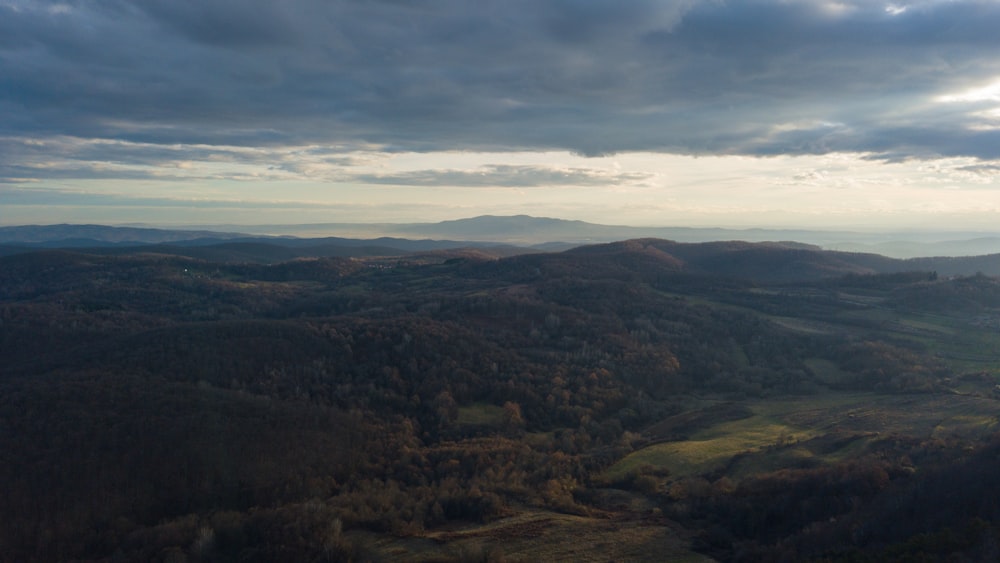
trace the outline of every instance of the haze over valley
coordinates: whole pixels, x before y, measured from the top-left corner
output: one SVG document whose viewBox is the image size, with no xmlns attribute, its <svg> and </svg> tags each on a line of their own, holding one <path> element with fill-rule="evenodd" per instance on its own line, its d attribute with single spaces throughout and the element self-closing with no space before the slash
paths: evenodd
<svg viewBox="0 0 1000 563">
<path fill-rule="evenodd" d="M 616 226 L 522 215 L 518 216 L 485 216 L 434 223 L 336 223 L 269 225 L 203 225 L 168 228 L 139 225 L 112 227 L 96 225 L 43 225 L 0 227 L 0 245 L 55 246 L 100 246 L 110 244 L 145 244 L 179 242 L 203 244 L 221 240 L 240 241 L 257 240 L 280 244 L 308 245 L 310 240 L 337 239 L 344 244 L 381 244 L 403 250 L 419 246 L 426 248 L 496 245 L 508 245 L 525 249 L 559 250 L 585 244 L 620 241 L 632 238 L 658 238 L 690 243 L 735 240 L 754 242 L 797 242 L 831 250 L 880 254 L 895 258 L 976 256 L 1000 253 L 1000 232 L 938 232 L 927 230 L 915 230 L 900 232 L 868 232 L 773 229 L 729 229 L 717 228 Z M 291 239 L 304 239 L 295 244 Z"/>
</svg>

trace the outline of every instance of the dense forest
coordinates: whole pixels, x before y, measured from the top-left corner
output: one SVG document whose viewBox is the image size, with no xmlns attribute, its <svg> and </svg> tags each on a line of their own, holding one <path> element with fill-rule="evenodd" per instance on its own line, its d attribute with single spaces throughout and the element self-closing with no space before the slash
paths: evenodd
<svg viewBox="0 0 1000 563">
<path fill-rule="evenodd" d="M 922 270 L 873 273 L 878 257 L 824 253 L 794 245 L 731 243 L 688 245 L 647 239 L 499 258 L 477 249 L 398 256 L 296 258 L 285 260 L 224 259 L 225 246 L 199 258 L 157 248 L 25 251 L 0 258 L 0 498 L 0 559 L 7 561 L 487 561 L 571 560 L 871 561 L 988 560 L 1000 556 L 1000 487 L 997 380 L 1000 369 L 1000 280 L 982 274 L 953 276 Z"/>
</svg>

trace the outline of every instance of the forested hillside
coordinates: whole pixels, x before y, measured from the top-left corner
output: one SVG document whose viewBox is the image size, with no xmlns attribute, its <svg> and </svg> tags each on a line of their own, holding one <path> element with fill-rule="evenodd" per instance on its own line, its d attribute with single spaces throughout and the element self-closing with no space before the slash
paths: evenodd
<svg viewBox="0 0 1000 563">
<path fill-rule="evenodd" d="M 235 245 L 195 257 L 153 248 L 124 252 L 45 250 L 0 257 L 0 487 L 0 554 L 5 561 L 274 561 L 627 559 L 880 561 L 915 557 L 975 559 L 997 553 L 1000 505 L 993 495 L 998 405 L 994 389 L 1000 368 L 1000 302 L 994 277 L 949 277 L 926 271 L 875 274 L 886 259 L 822 252 L 787 244 L 688 245 L 646 239 L 504 258 L 471 251 L 388 258 L 300 258 L 267 264 L 233 259 L 246 249 Z"/>
</svg>

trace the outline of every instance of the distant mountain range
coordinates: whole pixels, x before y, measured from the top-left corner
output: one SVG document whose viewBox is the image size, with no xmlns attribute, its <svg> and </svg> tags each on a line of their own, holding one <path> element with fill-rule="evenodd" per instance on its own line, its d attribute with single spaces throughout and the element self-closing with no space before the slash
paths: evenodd
<svg viewBox="0 0 1000 563">
<path fill-rule="evenodd" d="M 65 225 L 0 227 L 0 253 L 9 253 L 19 248 L 98 248 L 167 244 L 185 247 L 207 246 L 228 243 L 273 245 L 295 250 L 294 255 L 357 255 L 362 247 L 373 256 L 463 248 L 487 248 L 502 255 L 519 252 L 564 250 L 576 246 L 641 238 L 653 238 L 683 242 L 741 241 L 756 242 L 793 241 L 832 250 L 878 254 L 896 258 L 979 256 L 1000 253 L 1000 233 L 899 232 L 895 233 L 872 233 L 837 231 L 614 226 L 579 221 L 527 216 L 487 216 L 433 223 L 343 223 L 237 226 L 229 225 L 199 226 L 188 229 L 165 229 L 133 226 Z"/>
<path fill-rule="evenodd" d="M 564 249 L 574 246 L 639 238 L 657 238 L 682 242 L 703 242 L 738 240 L 751 242 L 794 241 L 820 246 L 826 249 L 853 252 L 870 252 L 898 258 L 937 256 L 967 256 L 1000 253 L 1000 232 L 958 232 L 922 231 L 886 232 L 821 231 L 797 229 L 735 229 L 679 227 L 642 227 L 598 224 L 579 221 L 521 215 L 511 216 L 487 216 L 432 223 L 397 224 L 335 223 L 319 224 L 243 226 L 222 225 L 210 227 L 215 230 L 236 230 L 256 234 L 305 236 L 336 236 L 358 238 L 388 237 L 423 238 L 493 242 L 550 250 Z"/>
</svg>

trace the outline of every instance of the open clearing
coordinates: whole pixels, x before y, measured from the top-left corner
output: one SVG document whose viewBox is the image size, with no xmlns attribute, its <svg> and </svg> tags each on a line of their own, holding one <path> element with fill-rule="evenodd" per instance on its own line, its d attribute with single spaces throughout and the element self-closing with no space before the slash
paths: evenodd
<svg viewBox="0 0 1000 563">
<path fill-rule="evenodd" d="M 478 403 L 471 405 L 458 407 L 457 424 L 462 425 L 498 426 L 502 423 L 504 415 L 504 410 L 500 406 L 482 403 Z"/>
<path fill-rule="evenodd" d="M 736 456 L 772 448 L 783 452 L 770 452 L 777 462 L 758 467 L 763 470 L 786 463 L 823 463 L 846 459 L 863 451 L 866 445 L 879 436 L 900 435 L 922 438 L 957 436 L 976 439 L 997 429 L 1000 402 L 990 398 L 950 394 L 917 394 L 889 396 L 870 393 L 828 393 L 817 396 L 745 402 L 752 415 L 739 420 L 723 420 L 694 432 L 686 439 L 656 443 L 631 453 L 608 469 L 606 475 L 609 480 L 619 479 L 644 466 L 667 469 L 673 478 L 697 475 L 726 468 Z M 744 463 L 739 472 L 743 476 L 750 470 Z"/>
<path fill-rule="evenodd" d="M 412 538 L 388 538 L 384 536 L 372 536 L 373 545 L 387 560 L 436 561 L 460 556 L 465 560 L 486 560 L 488 554 L 501 555 L 508 562 L 565 561 L 590 562 L 648 562 L 707 563 L 715 560 L 689 550 L 689 540 L 680 535 L 661 518 L 652 516 L 604 518 L 586 517 L 533 509 L 526 509 L 518 514 L 482 525 L 443 530 Z"/>
</svg>

